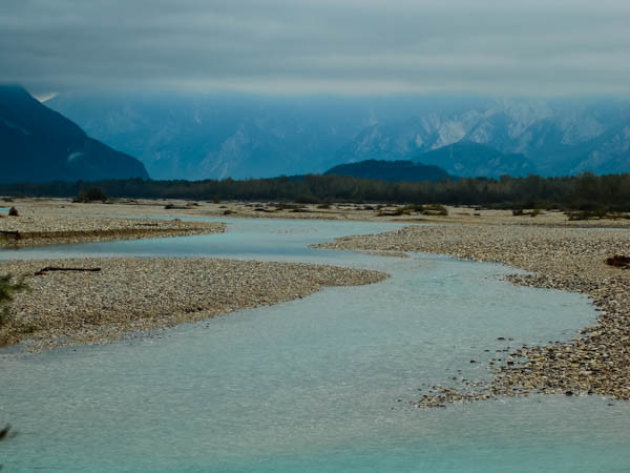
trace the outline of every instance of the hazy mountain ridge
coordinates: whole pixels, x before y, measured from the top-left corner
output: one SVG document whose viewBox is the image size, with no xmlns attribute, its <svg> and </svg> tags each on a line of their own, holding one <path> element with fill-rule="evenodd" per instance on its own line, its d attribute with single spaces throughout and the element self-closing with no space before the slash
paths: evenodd
<svg viewBox="0 0 630 473">
<path fill-rule="evenodd" d="M 460 141 L 418 155 L 415 161 L 427 164 L 439 165 L 451 174 L 463 177 L 486 176 L 498 177 L 505 174 L 515 177 L 521 177 L 537 173 L 536 167 L 523 154 L 506 154 L 484 145 L 470 141 Z"/>
<path fill-rule="evenodd" d="M 628 129 L 630 106 L 611 111 L 607 105 L 577 106 L 573 108 L 564 104 L 556 109 L 537 100 L 534 107 L 521 102 L 498 103 L 487 107 L 482 106 L 454 114 L 442 114 L 438 112 L 394 124 L 377 124 L 361 132 L 354 141 L 341 152 L 338 158 L 343 160 L 372 159 L 385 159 L 390 156 L 400 159 L 412 157 L 423 162 L 429 162 L 443 166 L 447 171 L 457 173 L 457 169 L 452 168 L 446 163 L 431 161 L 421 158 L 422 154 L 459 142 L 479 143 L 522 162 L 511 167 L 504 158 L 503 167 L 494 169 L 491 165 L 486 171 L 488 176 L 497 177 L 510 168 L 520 168 L 524 171 L 539 172 L 544 175 L 575 174 L 589 170 L 599 174 L 630 171 L 629 136 L 623 131 Z M 462 173 L 460 169 L 460 175 L 479 175 L 472 171 Z M 531 163 L 526 166 L 523 158 Z"/>
<path fill-rule="evenodd" d="M 32 97 L 23 88 L 15 86 L 0 86 L 0 182 L 14 182 L 64 180 L 94 180 L 112 178 L 149 178 L 143 164 L 132 157 L 114 150 L 100 142 L 89 137 L 75 124 L 58 113 L 45 107 Z"/>
<path fill-rule="evenodd" d="M 94 135 L 141 158 L 154 178 L 161 179 L 183 178 L 187 179 L 269 177 L 285 174 L 289 175 L 326 170 L 325 166 L 316 166 L 325 157 L 329 157 L 363 126 L 352 110 L 347 112 L 341 108 L 331 110 L 316 103 L 273 102 L 245 97 L 189 96 L 175 96 L 169 97 L 146 95 L 121 97 L 75 96 L 59 97 L 50 102 L 52 106 L 75 119 Z"/>
<path fill-rule="evenodd" d="M 225 96 L 183 95 L 175 96 L 145 95 L 114 97 L 68 95 L 58 97 L 50 102 L 51 106 L 73 118 L 91 134 L 141 159 L 156 179 L 185 178 L 189 179 L 262 177 L 320 172 L 339 164 L 370 160 L 422 160 L 421 154 L 459 142 L 480 144 L 500 152 L 502 158 L 491 152 L 488 164 L 469 166 L 460 175 L 474 175 L 482 169 L 488 176 L 496 177 L 507 172 L 536 172 L 550 176 L 580 173 L 587 170 L 600 174 L 630 171 L 629 136 L 630 102 L 618 100 L 559 100 L 525 99 L 499 100 L 484 98 L 353 98 L 337 99 L 332 97 L 298 99 L 260 97 L 243 95 Z M 444 168 L 458 174 L 445 163 Z"/>
</svg>

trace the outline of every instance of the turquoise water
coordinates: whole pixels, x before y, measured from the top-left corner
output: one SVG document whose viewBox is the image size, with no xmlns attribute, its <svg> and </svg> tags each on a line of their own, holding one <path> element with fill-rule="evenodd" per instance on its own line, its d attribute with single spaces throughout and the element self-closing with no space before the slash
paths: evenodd
<svg viewBox="0 0 630 473">
<path fill-rule="evenodd" d="M 20 435 L 1 445 L 0 456 L 7 471 L 166 472 L 432 472 L 627 471 L 630 464 L 630 406 L 597 397 L 544 396 L 456 405 L 446 409 L 420 410 L 411 405 L 432 384 L 453 384 L 452 377 L 479 380 L 489 377 L 483 363 L 509 347 L 569 338 L 597 316 L 584 296 L 512 286 L 499 278 L 513 271 L 501 266 L 458 261 L 436 255 L 418 255 L 405 259 L 309 249 L 308 244 L 337 236 L 390 229 L 388 225 L 326 222 L 231 220 L 228 234 L 172 239 L 100 243 L 68 247 L 0 252 L 0 258 L 93 255 L 200 255 L 333 263 L 384 270 L 393 276 L 380 284 L 347 288 L 328 288 L 307 298 L 160 331 L 103 346 L 68 348 L 40 354 L 4 352 L 0 356 L 0 422 L 10 421 Z"/>
</svg>

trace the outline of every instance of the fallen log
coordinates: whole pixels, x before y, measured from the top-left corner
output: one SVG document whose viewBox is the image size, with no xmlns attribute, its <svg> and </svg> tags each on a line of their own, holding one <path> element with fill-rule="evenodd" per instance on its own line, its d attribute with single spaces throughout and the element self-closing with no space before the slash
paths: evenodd
<svg viewBox="0 0 630 473">
<path fill-rule="evenodd" d="M 33 274 L 36 275 L 43 275 L 51 271 L 69 271 L 90 272 L 100 272 L 102 268 L 77 268 L 69 267 L 71 268 L 65 267 L 45 267 Z"/>
</svg>

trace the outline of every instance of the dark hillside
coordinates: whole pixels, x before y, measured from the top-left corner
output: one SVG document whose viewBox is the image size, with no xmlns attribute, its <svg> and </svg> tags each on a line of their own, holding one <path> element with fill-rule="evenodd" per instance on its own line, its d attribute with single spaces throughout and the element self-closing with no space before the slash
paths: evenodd
<svg viewBox="0 0 630 473">
<path fill-rule="evenodd" d="M 149 177 L 144 167 L 137 159 L 117 151 L 89 137 L 75 124 L 58 113 L 49 109 L 36 100 L 23 88 L 16 86 L 0 86 L 0 182 L 37 182 L 57 180 L 73 181 L 78 180 L 145 178 Z"/>
<path fill-rule="evenodd" d="M 416 182 L 427 181 L 434 182 L 451 178 L 449 174 L 438 166 L 424 165 L 420 163 L 414 163 L 410 161 L 389 161 L 368 160 L 360 162 L 336 166 L 325 172 L 325 174 L 396 182 Z"/>
</svg>

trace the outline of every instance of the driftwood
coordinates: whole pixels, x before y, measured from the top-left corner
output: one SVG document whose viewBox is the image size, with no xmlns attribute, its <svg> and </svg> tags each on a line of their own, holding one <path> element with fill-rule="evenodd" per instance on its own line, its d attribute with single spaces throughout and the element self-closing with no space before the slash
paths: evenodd
<svg viewBox="0 0 630 473">
<path fill-rule="evenodd" d="M 51 271 L 69 271 L 90 272 L 100 272 L 102 268 L 75 268 L 69 267 L 71 268 L 65 267 L 45 267 L 33 274 L 36 275 L 43 275 Z"/>
<path fill-rule="evenodd" d="M 625 269 L 630 269 L 630 257 L 628 256 L 618 255 L 614 255 L 614 256 L 607 258 L 606 263 L 609 265 Z"/>
</svg>

